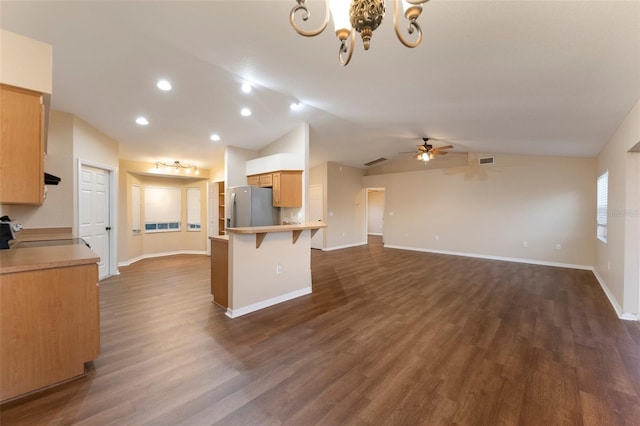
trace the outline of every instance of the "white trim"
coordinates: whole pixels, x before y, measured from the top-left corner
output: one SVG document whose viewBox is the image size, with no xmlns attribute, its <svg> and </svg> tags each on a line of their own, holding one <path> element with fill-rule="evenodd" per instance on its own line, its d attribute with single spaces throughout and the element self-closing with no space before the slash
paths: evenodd
<svg viewBox="0 0 640 426">
<path fill-rule="evenodd" d="M 244 307 L 233 309 L 227 308 L 226 316 L 230 318 L 236 318 L 243 315 L 259 310 L 284 302 L 296 298 L 307 295 L 312 293 L 312 287 L 305 287 L 305 288 L 272 298 L 259 302 Z"/>
<path fill-rule="evenodd" d="M 118 263 L 118 266 L 128 266 L 143 259 L 161 257 L 186 254 L 204 255 L 208 255 L 207 251 L 187 250 L 180 251 L 176 251 L 155 253 L 138 256 L 128 260 Z"/>
<path fill-rule="evenodd" d="M 381 236 L 383 236 L 383 233 L 368 233 L 368 235 Z"/>
<path fill-rule="evenodd" d="M 322 251 L 330 251 L 348 248 L 365 245 L 369 244 L 366 242 L 359 242 L 361 243 L 357 243 L 346 245 L 338 246 L 326 248 L 323 248 Z"/>
<path fill-rule="evenodd" d="M 385 248 L 397 249 L 415 251 L 449 255 L 468 257 L 512 262 L 532 264 L 546 266 L 560 267 L 567 268 L 585 270 L 593 270 L 593 267 L 589 265 L 582 265 L 553 262 L 530 259 L 516 258 L 471 253 L 439 250 L 426 249 L 411 247 L 388 245 L 385 244 Z"/>
<path fill-rule="evenodd" d="M 610 303 L 614 309 L 618 318 L 623 320 L 640 321 L 640 315 L 636 314 L 628 313 L 623 312 L 622 308 L 618 303 L 613 295 L 610 291 L 604 280 L 600 275 L 595 267 L 592 270 L 592 271 L 596 279 L 599 283 L 603 291 L 607 297 Z"/>
</svg>

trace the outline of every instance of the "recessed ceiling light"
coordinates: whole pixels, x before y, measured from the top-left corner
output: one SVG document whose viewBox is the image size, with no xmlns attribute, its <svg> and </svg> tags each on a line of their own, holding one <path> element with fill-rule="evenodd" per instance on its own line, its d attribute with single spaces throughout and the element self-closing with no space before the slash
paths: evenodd
<svg viewBox="0 0 640 426">
<path fill-rule="evenodd" d="M 144 117 L 139 117 L 135 119 L 136 123 L 140 125 L 145 126 L 149 124 L 149 121 Z"/>
<path fill-rule="evenodd" d="M 241 87 L 243 92 L 246 93 L 250 93 L 252 91 L 252 87 L 251 86 L 248 82 L 244 82 Z"/>
<path fill-rule="evenodd" d="M 294 110 L 298 110 L 301 106 L 301 104 L 297 102 L 294 102 L 290 104 L 290 109 L 296 111 Z"/>
<path fill-rule="evenodd" d="M 220 137 L 218 134 L 212 134 L 210 137 L 211 140 L 214 141 L 220 141 L 221 138 Z"/>
<path fill-rule="evenodd" d="M 250 109 L 248 108 L 242 108 L 241 112 L 240 112 L 242 116 L 248 117 L 249 116 L 252 114 Z"/>
<path fill-rule="evenodd" d="M 169 91 L 172 89 L 172 85 L 171 84 L 168 80 L 164 79 L 157 81 L 157 87 L 161 90 L 165 91 Z"/>
</svg>

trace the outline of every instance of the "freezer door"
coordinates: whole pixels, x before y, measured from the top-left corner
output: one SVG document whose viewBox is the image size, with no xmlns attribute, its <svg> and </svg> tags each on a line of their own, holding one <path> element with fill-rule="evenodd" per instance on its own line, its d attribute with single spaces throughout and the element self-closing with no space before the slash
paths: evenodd
<svg viewBox="0 0 640 426">
<path fill-rule="evenodd" d="M 251 187 L 246 186 L 244 187 L 238 187 L 230 188 L 231 192 L 231 228 L 240 227 L 246 227 L 251 226 Z"/>
<path fill-rule="evenodd" d="M 275 225 L 279 223 L 279 213 L 273 206 L 272 188 L 264 188 L 252 187 L 252 211 L 251 226 L 264 226 Z"/>
</svg>

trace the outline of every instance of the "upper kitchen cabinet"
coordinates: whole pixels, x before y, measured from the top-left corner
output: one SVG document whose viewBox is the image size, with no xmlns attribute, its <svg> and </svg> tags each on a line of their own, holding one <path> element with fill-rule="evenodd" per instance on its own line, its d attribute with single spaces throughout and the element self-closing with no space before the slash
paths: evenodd
<svg viewBox="0 0 640 426">
<path fill-rule="evenodd" d="M 247 184 L 251 186 L 266 187 L 273 187 L 272 173 L 267 173 L 263 174 L 250 176 L 247 176 Z"/>
<path fill-rule="evenodd" d="M 51 45 L 0 29 L 0 191 L 0 204 L 42 204 L 44 196 L 44 154 L 46 152 L 47 106 L 52 90 L 52 49 Z"/>
<path fill-rule="evenodd" d="M 42 204 L 44 195 L 44 110 L 41 93 L 28 90 L 0 84 L 0 204 Z"/>
<path fill-rule="evenodd" d="M 302 171 L 280 171 L 272 174 L 273 188 L 273 205 L 276 207 L 302 207 Z"/>
</svg>

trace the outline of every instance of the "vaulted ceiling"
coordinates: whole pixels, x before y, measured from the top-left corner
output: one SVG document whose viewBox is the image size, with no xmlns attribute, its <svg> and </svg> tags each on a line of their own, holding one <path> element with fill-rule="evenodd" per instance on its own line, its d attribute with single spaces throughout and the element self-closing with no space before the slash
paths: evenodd
<svg viewBox="0 0 640 426">
<path fill-rule="evenodd" d="M 306 120 L 311 127 L 310 165 L 331 161 L 358 167 L 378 157 L 397 158 L 400 152 L 413 150 L 425 135 L 453 144 L 456 151 L 595 157 L 638 99 L 640 92 L 640 1 L 472 1 L 431 0 L 424 5 L 420 21 L 425 37 L 419 48 L 407 49 L 397 41 L 392 25 L 392 2 L 387 1 L 387 17 L 373 35 L 371 49 L 365 53 L 358 39 L 352 62 L 344 68 L 337 61 L 338 44 L 331 25 L 319 37 L 300 37 L 287 21 L 295 0 L 255 1 L 41 1 L 1 1 L 0 27 L 53 45 L 54 66 L 52 107 L 78 116 L 121 143 L 121 158 L 136 160 L 178 160 L 209 168 L 227 145 L 258 150 Z M 310 28 L 322 20 L 324 1 L 308 0 L 312 14 Z M 154 84 L 163 77 L 173 84 L 171 92 L 161 92 Z M 136 116 L 146 116 L 151 124 L 142 128 L 134 122 Z M 245 80 L 254 87 L 249 95 L 239 90 Z M 251 118 L 239 115 L 243 106 L 252 109 Z M 288 107 L 295 100 L 304 106 L 295 112 Z M 217 143 L 208 138 L 213 132 L 221 136 Z"/>
</svg>

